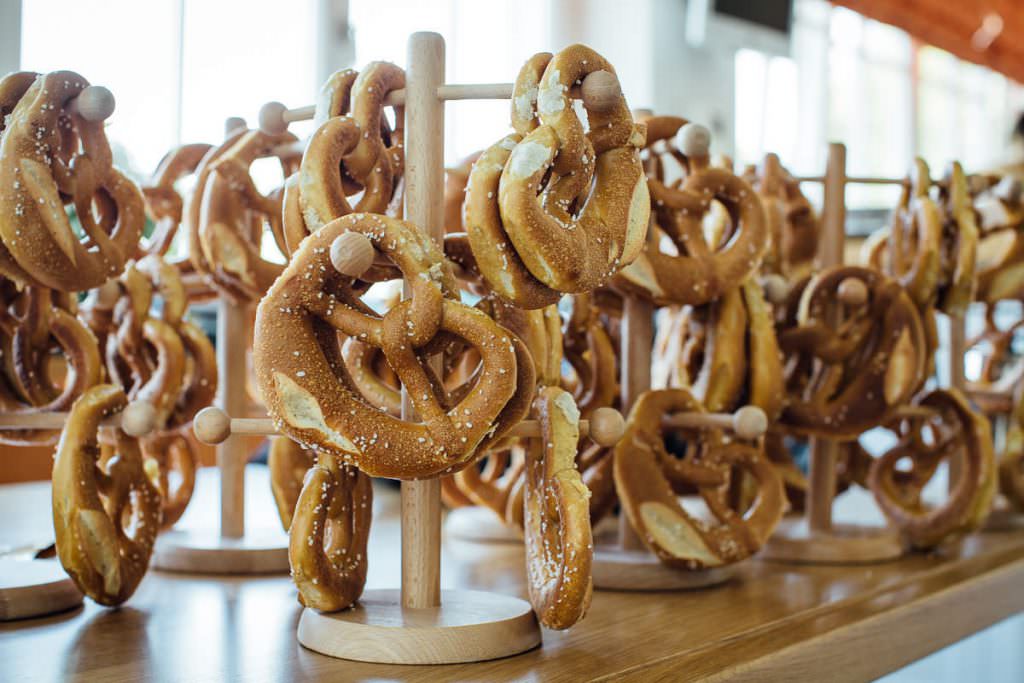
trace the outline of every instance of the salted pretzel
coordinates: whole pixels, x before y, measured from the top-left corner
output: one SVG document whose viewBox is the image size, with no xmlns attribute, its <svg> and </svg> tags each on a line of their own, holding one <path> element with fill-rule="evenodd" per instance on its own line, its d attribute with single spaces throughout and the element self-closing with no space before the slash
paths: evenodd
<svg viewBox="0 0 1024 683">
<path fill-rule="evenodd" d="M 292 578 L 299 591 L 299 603 L 322 612 L 333 612 L 348 608 L 360 597 L 366 580 L 367 564 L 366 550 L 372 517 L 372 488 L 370 478 L 358 469 L 329 454 L 321 452 L 317 456 L 317 462 L 306 474 L 294 511 L 289 532 L 289 560 Z"/>
<path fill-rule="evenodd" d="M 555 302 L 561 292 L 577 293 L 589 291 L 607 282 L 620 268 L 634 260 L 642 247 L 649 213 L 649 201 L 637 150 L 643 143 L 643 130 L 635 126 L 623 96 L 604 111 L 587 109 L 589 132 L 585 132 L 570 99 L 571 89 L 593 71 L 615 72 L 607 60 L 583 45 L 574 45 L 555 55 L 541 53 L 531 58 L 519 73 L 513 92 L 512 122 L 516 132 L 484 151 L 471 172 L 463 221 L 482 274 L 496 294 L 524 308 L 539 308 Z"/>
<path fill-rule="evenodd" d="M 151 180 L 141 187 L 147 212 L 155 224 L 152 234 L 139 242 L 137 254 L 139 257 L 150 254 L 165 255 L 169 249 L 183 220 L 184 212 L 184 201 L 181 195 L 174 187 L 177 182 L 194 174 L 202 161 L 213 147 L 207 144 L 186 144 L 169 151 L 161 160 Z"/>
<path fill-rule="evenodd" d="M 179 432 L 165 432 L 148 436 L 140 440 L 141 451 L 147 473 L 160 495 L 161 501 L 161 528 L 166 529 L 174 525 L 183 515 L 194 492 L 198 457 L 188 439 Z"/>
<path fill-rule="evenodd" d="M 0 135 L 2 135 L 7 124 L 9 115 L 13 113 L 15 107 L 38 77 L 39 73 L 26 71 L 24 72 L 12 72 L 0 78 Z M 33 281 L 29 274 L 19 265 L 5 245 L 0 240 L 0 275 L 16 283 L 21 287 Z"/>
<path fill-rule="evenodd" d="M 876 271 L 864 268 L 839 266 L 823 271 L 810 280 L 802 290 L 790 294 L 800 298 L 795 313 L 791 305 L 777 330 L 779 344 L 786 358 L 785 365 L 788 399 L 780 419 L 786 429 L 800 435 L 823 436 L 840 440 L 856 438 L 863 432 L 886 421 L 893 410 L 906 403 L 924 382 L 929 352 L 923 325 L 916 306 L 900 284 Z M 868 299 L 860 305 L 843 305 L 837 293 L 838 285 L 849 278 L 863 283 Z"/>
<path fill-rule="evenodd" d="M 214 286 L 225 295 L 237 301 L 250 301 L 259 298 L 283 270 L 283 266 L 261 256 L 261 240 L 265 220 L 282 254 L 287 253 L 282 222 L 282 189 L 265 196 L 258 190 L 248 171 L 254 161 L 271 153 L 282 145 L 297 140 L 292 134 L 269 135 L 259 130 L 245 132 L 212 166 L 211 173 L 203 190 L 199 229 L 199 241 Z M 297 153 L 286 151 L 277 156 L 285 178 L 294 172 L 300 162 Z"/>
<path fill-rule="evenodd" d="M 572 389 L 575 401 L 582 415 L 587 418 L 595 409 L 612 405 L 618 394 L 616 353 L 610 337 L 601 322 L 597 310 L 592 304 L 591 294 L 573 295 L 571 314 L 565 322 L 562 334 L 564 357 L 572 368 L 575 381 Z M 569 382 L 563 380 L 563 388 L 568 388 Z"/>
<path fill-rule="evenodd" d="M 743 177 L 757 191 L 764 209 L 768 241 L 761 272 L 780 274 L 790 280 L 796 280 L 810 274 L 816 256 L 821 226 L 810 203 L 801 191 L 799 182 L 781 165 L 777 155 L 771 153 L 766 155 L 760 167 L 750 167 Z"/>
<path fill-rule="evenodd" d="M 990 426 L 987 418 L 970 408 L 965 398 L 956 390 L 935 390 L 918 398 L 913 404 L 925 409 L 924 415 L 903 417 L 894 428 L 899 439 L 898 444 L 874 460 L 867 482 L 883 512 L 915 548 L 931 548 L 952 535 L 971 531 L 979 527 L 988 515 L 996 490 L 996 474 Z M 932 478 L 942 460 L 960 457 L 963 466 L 948 499 L 936 508 L 921 501 L 922 490 Z M 896 469 L 899 463 L 908 459 L 912 467 L 908 470 Z"/>
<path fill-rule="evenodd" d="M 304 241 L 285 270 L 261 302 L 257 313 L 254 364 L 262 395 L 272 417 L 285 435 L 320 452 L 337 455 L 369 475 L 409 479 L 429 477 L 454 472 L 472 463 L 478 449 L 499 438 L 522 417 L 523 407 L 511 405 L 521 388 L 518 369 L 531 363 L 522 342 L 502 329 L 485 314 L 454 300 L 458 285 L 438 246 L 414 227 L 397 219 L 371 214 L 352 214 L 329 223 Z M 410 286 L 411 296 L 380 317 L 361 301 L 351 279 L 334 270 L 328 254 L 333 240 L 347 230 L 359 231 L 400 268 Z M 380 348 L 405 388 L 421 422 L 400 421 L 366 402 L 354 387 L 342 361 L 337 341 L 338 332 Z M 472 386 L 457 402 L 438 395 L 439 382 L 419 357 L 454 338 L 475 348 L 482 360 Z"/>
<path fill-rule="evenodd" d="M 62 291 L 79 291 L 98 286 L 119 273 L 134 250 L 144 226 L 143 198 L 138 188 L 112 165 L 111 151 L 101 121 L 89 121 L 69 111 L 68 105 L 89 83 L 76 73 L 61 71 L 39 76 L 22 96 L 9 115 L 0 142 L 0 204 L 0 238 L 23 273 L 7 273 L 21 284 L 34 283 Z M 72 205 L 84 238 L 78 238 L 64 207 Z"/>
<path fill-rule="evenodd" d="M 401 416 L 401 389 L 392 371 L 386 367 L 386 359 L 381 349 L 353 338 L 349 338 L 343 344 L 342 351 L 345 364 L 352 382 L 366 401 L 395 417 Z"/>
<path fill-rule="evenodd" d="M 593 587 L 591 573 L 593 547 L 587 489 L 574 465 L 579 437 L 579 412 L 570 394 L 557 387 L 544 387 L 539 391 L 535 406 L 543 437 L 531 441 L 526 450 L 526 479 L 524 489 L 524 532 L 529 598 L 541 624 L 551 629 L 566 629 L 578 622 L 589 607 Z"/>
<path fill-rule="evenodd" d="M 2 365 L 0 376 L 0 411 L 11 414 L 26 414 L 65 410 L 90 387 L 102 381 L 102 361 L 97 340 L 90 330 L 75 317 L 73 304 L 51 290 L 30 285 L 18 294 L 8 282 L 0 308 L 0 358 Z M 57 433 L 49 430 L 17 430 L 0 432 L 0 443 L 7 445 L 46 445 L 56 442 Z M 62 375 L 56 371 L 53 353 L 58 348 L 65 368 Z"/>
<path fill-rule="evenodd" d="M 760 549 L 782 517 L 785 507 L 785 496 L 781 479 L 773 466 L 756 447 L 737 441 L 727 443 L 718 431 L 688 435 L 689 453 L 681 460 L 666 450 L 661 422 L 663 416 L 680 411 L 704 411 L 702 404 L 684 389 L 646 391 L 636 401 L 627 420 L 625 435 L 614 450 L 614 479 L 620 502 L 631 524 L 645 544 L 664 564 L 685 569 L 697 569 L 721 566 L 745 559 Z M 757 489 L 750 508 L 735 509 L 730 504 L 730 481 L 741 475 L 748 475 Z M 710 520 L 698 519 L 681 505 L 677 492 L 683 487 L 695 487 L 712 515 Z"/>
<path fill-rule="evenodd" d="M 64 568 L 81 591 L 100 604 L 114 606 L 124 603 L 134 592 L 145 573 L 161 521 L 161 496 L 144 471 L 142 457 L 137 442 L 119 429 L 115 430 L 116 455 L 100 464 L 99 423 L 103 418 L 125 407 L 127 399 L 120 387 L 104 384 L 89 388 L 73 405 L 58 446 L 53 469 L 53 514 L 57 553 Z"/>
<path fill-rule="evenodd" d="M 294 251 L 303 237 L 335 219 L 353 212 L 366 212 L 401 216 L 401 183 L 404 167 L 404 106 L 394 106 L 394 126 L 388 126 L 383 101 L 391 91 L 405 87 L 405 74 L 401 68 L 386 62 L 372 62 L 361 72 L 346 70 L 334 73 L 323 86 L 314 117 L 319 126 L 311 138 L 304 154 L 296 183 L 303 222 L 290 221 L 286 227 L 289 247 Z M 349 203 L 349 196 L 362 193 L 354 207 Z"/>
<path fill-rule="evenodd" d="M 993 303 L 1000 300 L 1024 298 L 1024 233 L 1018 228 L 1003 228 L 986 233 L 980 240 L 978 245 L 976 269 L 977 273 L 977 284 L 976 299 L 988 303 Z"/>
<path fill-rule="evenodd" d="M 306 473 L 315 463 L 314 454 L 288 438 L 280 437 L 272 437 L 268 457 L 268 466 L 272 492 L 279 517 L 285 532 L 290 528 L 295 508 L 300 495 Z"/>
<path fill-rule="evenodd" d="M 622 271 L 615 284 L 661 304 L 701 304 L 715 299 L 756 271 L 767 242 L 764 212 L 756 194 L 746 181 L 726 169 L 711 167 L 706 148 L 696 144 L 689 156 L 676 153 L 687 174 L 679 183 L 668 184 L 658 177 L 657 166 L 648 179 L 653 216 L 658 230 L 672 242 L 672 248 L 666 252 L 658 240 L 651 240 L 638 259 Z M 657 143 L 664 145 L 687 121 L 676 117 L 655 117 L 645 120 L 648 126 L 648 155 Z M 705 222 L 715 207 L 721 205 L 728 211 L 728 222 L 719 221 L 720 230 L 711 231 L 711 239 L 705 234 Z"/>
</svg>

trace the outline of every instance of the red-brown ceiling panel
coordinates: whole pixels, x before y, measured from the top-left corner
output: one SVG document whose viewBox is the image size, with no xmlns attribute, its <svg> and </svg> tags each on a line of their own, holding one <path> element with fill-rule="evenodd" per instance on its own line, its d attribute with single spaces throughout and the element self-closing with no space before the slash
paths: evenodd
<svg viewBox="0 0 1024 683">
<path fill-rule="evenodd" d="M 948 51 L 963 59 L 992 68 L 1019 82 L 1024 83 L 1024 0 L 832 0 L 833 4 L 846 7 L 870 18 L 899 27 L 920 41 Z"/>
</svg>

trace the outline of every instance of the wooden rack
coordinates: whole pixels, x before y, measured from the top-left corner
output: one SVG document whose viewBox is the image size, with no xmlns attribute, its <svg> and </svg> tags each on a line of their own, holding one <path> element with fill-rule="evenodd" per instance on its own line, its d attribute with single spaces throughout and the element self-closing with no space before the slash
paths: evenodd
<svg viewBox="0 0 1024 683">
<path fill-rule="evenodd" d="M 903 554 L 904 546 L 898 534 L 889 528 L 833 524 L 832 511 L 835 494 L 835 467 L 839 443 L 828 439 L 811 439 L 811 454 L 805 519 L 795 523 L 783 523 L 770 540 L 762 553 L 767 559 L 813 564 L 863 564 L 891 560 Z M 846 187 L 850 184 L 906 185 L 907 179 L 851 177 L 846 175 L 846 147 L 840 143 L 830 143 L 825 176 L 797 178 L 802 182 L 824 183 L 824 192 L 821 240 L 819 244 L 819 266 L 823 269 L 844 263 L 846 209 Z M 963 318 L 949 318 L 949 339 L 948 374 L 950 386 L 961 389 L 965 387 L 963 371 L 964 327 Z M 951 483 L 956 474 L 951 472 Z"/>
</svg>

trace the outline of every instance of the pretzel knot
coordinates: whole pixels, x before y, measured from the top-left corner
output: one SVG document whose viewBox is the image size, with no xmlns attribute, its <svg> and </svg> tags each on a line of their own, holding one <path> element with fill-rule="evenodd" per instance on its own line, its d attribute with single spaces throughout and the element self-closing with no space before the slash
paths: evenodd
<svg viewBox="0 0 1024 683">
<path fill-rule="evenodd" d="M 570 91 L 589 74 L 601 70 L 615 72 L 605 59 L 585 46 L 574 45 L 553 56 L 545 53 L 535 55 L 522 69 L 514 87 L 512 123 L 517 132 L 485 150 L 471 172 L 464 213 L 469 240 L 482 274 L 496 294 L 524 308 L 538 308 L 556 302 L 561 292 L 587 292 L 607 282 L 621 267 L 633 261 L 642 247 L 649 213 L 649 200 L 636 147 L 642 145 L 643 131 L 635 126 L 622 96 L 605 111 L 587 110 L 589 133 L 585 131 L 571 104 Z"/>
<path fill-rule="evenodd" d="M 314 455 L 312 451 L 304 448 L 287 437 L 272 437 L 268 458 L 268 468 L 270 475 L 272 493 L 282 526 L 286 532 L 290 528 L 295 509 L 303 484 L 306 473 L 314 464 Z"/>
<path fill-rule="evenodd" d="M 676 151 L 674 155 L 687 173 L 680 184 L 667 184 L 658 178 L 660 165 L 656 164 L 647 180 L 656 226 L 674 245 L 673 253 L 664 252 L 658 240 L 650 240 L 637 260 L 621 272 L 615 283 L 626 289 L 661 304 L 702 304 L 718 298 L 728 289 L 749 277 L 759 266 L 767 241 L 764 212 L 756 194 L 747 182 L 725 169 L 708 167 L 705 159 L 698 163 Z M 686 121 L 673 117 L 658 117 L 644 121 L 648 124 L 648 155 L 654 154 L 652 146 L 674 135 Z M 715 212 L 720 204 L 728 212 L 728 221 L 718 221 L 721 233 L 710 238 L 705 235 L 704 224 Z"/>
<path fill-rule="evenodd" d="M 919 398 L 914 404 L 931 410 L 928 417 L 906 417 L 893 428 L 900 440 L 896 445 L 874 461 L 868 477 L 868 483 L 882 511 L 915 548 L 931 548 L 952 535 L 971 531 L 979 527 L 988 515 L 996 490 L 996 474 L 990 425 L 984 416 L 972 410 L 963 396 L 954 390 L 935 390 Z M 943 459 L 961 458 L 963 468 L 948 499 L 939 506 L 931 507 L 921 500 L 922 490 L 932 478 Z M 896 469 L 906 459 L 910 462 L 910 470 Z"/>
<path fill-rule="evenodd" d="M 96 337 L 74 316 L 74 304 L 51 290 L 30 286 L 18 294 L 9 282 L 4 288 L 0 309 L 0 356 L 3 362 L 0 383 L 0 405 L 5 413 L 22 414 L 67 410 L 82 393 L 102 380 L 102 362 Z M 48 430 L 19 430 L 0 433 L 0 443 L 8 445 L 40 445 L 55 443 L 58 434 Z M 53 352 L 56 348 L 67 369 L 62 377 L 54 371 Z"/>
<path fill-rule="evenodd" d="M 317 464 L 308 470 L 296 506 L 289 533 L 289 561 L 293 580 L 299 591 L 300 604 L 325 612 L 334 612 L 350 607 L 361 595 L 365 582 L 367 570 L 366 548 L 372 517 L 372 489 L 370 478 L 358 469 L 342 463 L 332 455 L 321 453 L 317 455 Z"/>
<path fill-rule="evenodd" d="M 143 198 L 138 188 L 112 165 L 110 150 L 101 121 L 88 121 L 68 111 L 68 103 L 90 84 L 76 73 L 61 71 L 38 77 L 22 96 L 9 116 L 0 145 L 0 236 L 11 257 L 7 275 L 21 284 L 36 283 L 62 291 L 79 291 L 99 286 L 109 278 L 118 274 L 135 249 L 144 225 Z M 64 207 L 72 205 L 84 238 L 79 239 Z"/>
<path fill-rule="evenodd" d="M 556 387 L 541 388 L 535 403 L 536 414 L 541 424 L 542 437 L 531 441 L 526 450 L 524 501 L 524 529 L 529 596 L 540 622 L 549 629 L 568 629 L 581 619 L 589 606 L 592 593 L 591 566 L 593 551 L 588 502 L 589 492 L 574 465 L 579 437 L 579 413 L 570 394 Z"/>
<path fill-rule="evenodd" d="M 314 117 L 319 126 L 311 138 L 303 158 L 296 185 L 288 191 L 296 194 L 302 220 L 290 220 L 286 226 L 288 245 L 293 252 L 303 238 L 331 221 L 354 211 L 401 216 L 401 180 L 404 170 L 404 107 L 394 106 L 394 126 L 388 125 L 383 102 L 389 92 L 406 87 L 404 70 L 387 62 L 372 62 L 360 73 L 350 70 L 336 72 L 323 86 Z M 348 198 L 358 193 L 362 194 L 353 209 Z"/>
<path fill-rule="evenodd" d="M 502 435 L 518 418 L 509 405 L 520 389 L 520 374 L 533 367 L 523 344 L 480 311 L 455 301 L 456 282 L 438 246 L 414 227 L 396 219 L 370 214 L 353 214 L 332 222 L 305 240 L 286 269 L 261 302 L 257 314 L 254 363 L 263 399 L 280 429 L 296 441 L 337 456 L 370 475 L 408 479 L 423 478 L 453 472 L 471 463 L 478 448 Z M 412 295 L 380 317 L 358 298 L 351 279 L 335 271 L 328 255 L 333 240 L 348 229 L 362 233 L 402 271 Z M 395 371 L 421 421 L 402 421 L 368 403 L 355 389 L 338 347 L 337 332 L 382 349 L 389 366 Z M 481 360 L 472 388 L 457 400 L 448 400 L 438 378 L 425 365 L 424 358 L 454 338 L 474 348 Z"/>
<path fill-rule="evenodd" d="M 767 241 L 762 272 L 779 274 L 790 280 L 801 279 L 813 270 L 818 244 L 820 224 L 810 203 L 801 191 L 800 183 L 782 166 L 776 154 L 767 154 L 760 168 L 750 167 L 744 174 L 744 179 L 757 191 L 763 207 L 765 216 Z"/>
<path fill-rule="evenodd" d="M 810 280 L 800 295 L 796 313 L 783 322 L 778 332 L 779 344 L 786 358 L 788 403 L 780 419 L 786 429 L 798 434 L 825 436 L 841 440 L 856 438 L 864 431 L 883 423 L 895 408 L 906 403 L 926 379 L 926 359 L 930 356 L 921 319 L 916 306 L 900 285 L 875 271 L 856 267 L 837 267 L 822 272 Z M 868 293 L 867 302 L 856 306 L 842 305 L 836 294 L 839 284 L 850 277 L 864 284 Z"/>
<path fill-rule="evenodd" d="M 100 604 L 114 606 L 123 603 L 132 595 L 145 573 L 161 521 L 160 494 L 146 475 L 137 442 L 119 429 L 115 430 L 116 453 L 104 463 L 100 462 L 99 423 L 105 417 L 123 408 L 127 402 L 124 392 L 114 385 L 97 385 L 84 393 L 73 405 L 56 453 L 53 472 L 53 513 L 57 552 L 62 565 L 81 591 Z"/>
<path fill-rule="evenodd" d="M 684 389 L 652 390 L 641 395 L 630 412 L 625 434 L 614 451 L 614 477 L 619 498 L 630 522 L 646 545 L 667 565 L 688 569 L 716 567 L 745 559 L 760 549 L 782 517 L 785 506 L 783 483 L 774 467 L 757 448 L 738 442 L 726 443 L 719 432 L 709 432 L 687 439 L 690 453 L 682 460 L 666 451 L 661 423 L 662 416 L 680 411 L 704 411 L 702 404 Z M 749 474 L 758 490 L 749 509 L 730 506 L 729 491 L 732 478 Z M 711 520 L 697 518 L 680 503 L 677 491 L 696 487 L 711 515 Z"/>
</svg>

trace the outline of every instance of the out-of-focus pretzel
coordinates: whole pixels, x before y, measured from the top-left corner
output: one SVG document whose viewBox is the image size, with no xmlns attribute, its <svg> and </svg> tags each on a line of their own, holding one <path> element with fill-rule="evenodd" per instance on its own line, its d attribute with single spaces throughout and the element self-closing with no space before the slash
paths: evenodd
<svg viewBox="0 0 1024 683">
<path fill-rule="evenodd" d="M 482 151 L 478 151 L 460 160 L 455 166 L 445 169 L 446 178 L 445 193 L 445 227 L 447 233 L 458 233 L 465 232 L 463 221 L 463 205 L 465 201 L 467 188 L 471 171 L 474 164 L 481 156 Z"/>
<path fill-rule="evenodd" d="M 412 479 L 451 473 L 471 464 L 479 448 L 496 440 L 522 418 L 523 407 L 509 407 L 520 389 L 519 368 L 532 362 L 521 340 L 503 330 L 483 313 L 453 300 L 458 285 L 439 248 L 413 226 L 389 217 L 357 213 L 332 222 L 307 238 L 260 304 L 257 317 L 254 363 L 264 401 L 280 429 L 296 441 L 345 459 L 370 475 Z M 400 268 L 411 288 L 411 298 L 399 303 L 381 317 L 363 303 L 353 285 L 353 279 L 334 270 L 329 254 L 333 240 L 348 230 L 360 232 Z M 390 367 L 396 372 L 422 422 L 401 421 L 367 403 L 354 387 L 341 358 L 337 332 L 382 349 Z M 422 357 L 455 339 L 475 348 L 482 360 L 472 386 L 458 401 L 450 400 L 434 373 L 425 367 Z"/>
<path fill-rule="evenodd" d="M 335 219 L 355 211 L 401 216 L 401 183 L 404 167 L 404 107 L 394 106 L 394 129 L 387 124 L 383 102 L 389 92 L 405 87 L 405 74 L 401 68 L 386 62 L 372 62 L 360 73 L 350 70 L 339 71 L 332 75 L 322 88 L 314 119 L 319 125 L 304 153 L 297 181 L 298 203 L 301 209 L 302 223 L 292 221 L 286 226 L 288 245 L 293 252 L 303 237 Z M 362 194 L 353 208 L 348 198 L 358 193 Z"/>
<path fill-rule="evenodd" d="M 883 512 L 915 548 L 931 548 L 952 535 L 971 531 L 979 527 L 988 515 L 996 490 L 996 475 L 990 425 L 984 416 L 970 408 L 965 398 L 956 390 L 935 390 L 915 400 L 913 404 L 926 409 L 926 415 L 904 417 L 894 426 L 900 442 L 874 461 L 867 482 Z M 924 487 L 932 479 L 942 460 L 960 457 L 963 466 L 948 499 L 936 508 L 928 505 L 920 499 Z M 908 458 L 912 468 L 904 471 L 896 466 Z"/>
<path fill-rule="evenodd" d="M 643 143 L 643 128 L 635 126 L 625 101 L 621 95 L 605 109 L 587 108 L 589 132 L 585 132 L 570 99 L 571 90 L 593 71 L 615 72 L 607 60 L 583 45 L 574 45 L 555 55 L 537 54 L 520 71 L 513 93 L 512 122 L 516 132 L 484 151 L 471 172 L 463 219 L 479 269 L 495 294 L 524 308 L 538 308 L 556 302 L 560 292 L 578 293 L 592 290 L 608 281 L 620 268 L 634 260 L 642 248 L 649 212 L 649 199 L 637 150 Z"/>
<path fill-rule="evenodd" d="M 790 304 L 778 330 L 778 342 L 785 356 L 788 402 L 781 415 L 781 421 L 787 429 L 799 434 L 823 436 L 840 440 L 857 438 L 861 433 L 886 421 L 891 412 L 908 401 L 926 379 L 927 360 L 931 357 L 920 315 L 914 303 L 899 284 L 876 271 L 864 268 L 839 266 L 819 273 L 801 291 L 791 292 Z M 866 301 L 856 304 L 845 304 L 837 291 L 841 283 L 849 279 L 859 282 L 866 290 Z M 791 304 L 795 297 L 800 297 L 795 312 Z"/>
<path fill-rule="evenodd" d="M 188 439 L 180 433 L 167 432 L 150 435 L 140 440 L 141 451 L 147 473 L 161 497 L 162 521 L 162 528 L 166 529 L 174 525 L 184 513 L 194 491 L 198 459 Z"/>
<path fill-rule="evenodd" d="M 1013 396 L 1013 408 L 1009 417 L 1003 451 L 1000 455 L 998 465 L 999 490 L 1017 510 L 1024 511 L 1024 451 L 1024 383 L 1018 383 Z"/>
<path fill-rule="evenodd" d="M 7 119 L 0 144 L 0 238 L 23 273 L 7 273 L 21 284 L 36 282 L 59 291 L 79 291 L 96 287 L 120 272 L 127 260 L 133 255 L 144 225 L 144 210 L 141 192 L 129 179 L 112 166 L 111 152 L 101 121 L 89 121 L 67 109 L 71 100 L 90 84 L 78 74 L 62 70 L 38 77 L 22 96 Z M 72 205 L 84 238 L 78 238 L 64 207 Z"/>
<path fill-rule="evenodd" d="M 367 570 L 366 550 L 372 517 L 372 489 L 370 478 L 356 467 L 344 464 L 336 457 L 326 453 L 318 453 L 317 464 L 308 470 L 294 510 L 289 532 L 289 560 L 292 578 L 299 591 L 299 602 L 305 606 L 324 612 L 334 612 L 350 607 L 361 595 L 365 582 Z"/>
<path fill-rule="evenodd" d="M 141 187 L 145 202 L 147 212 L 156 225 L 150 236 L 140 241 L 137 253 L 138 257 L 151 254 L 165 255 L 170 247 L 182 222 L 184 214 L 184 200 L 174 186 L 177 182 L 195 173 L 200 163 L 213 147 L 209 144 L 186 144 L 173 149 L 164 156 L 150 182 Z"/>
<path fill-rule="evenodd" d="M 691 452 L 681 460 L 666 451 L 661 423 L 663 416 L 680 411 L 704 411 L 702 404 L 684 389 L 652 390 L 641 395 L 630 412 L 624 437 L 614 449 L 614 479 L 620 502 L 631 524 L 644 542 L 665 564 L 687 569 L 715 567 L 745 559 L 760 549 L 782 517 L 786 506 L 782 482 L 774 467 L 757 448 L 740 442 L 726 443 L 719 432 L 692 434 L 687 440 Z M 750 476 L 757 491 L 750 509 L 733 509 L 729 499 L 730 481 L 741 474 Z M 695 487 L 711 513 L 713 520 L 698 520 L 680 504 L 677 491 L 685 487 Z"/>
<path fill-rule="evenodd" d="M 996 321 L 996 303 L 986 304 L 985 317 L 985 327 L 981 333 L 968 340 L 966 346 L 968 351 L 980 352 L 983 359 L 978 377 L 967 380 L 967 392 L 975 403 L 987 414 L 1008 414 L 1013 408 L 1013 397 L 1015 389 L 1024 377 L 1024 360 L 1014 357 L 1013 350 L 1014 342 L 1024 327 L 1024 319 L 1019 320 L 1005 328 L 1000 328 Z"/>
<path fill-rule="evenodd" d="M 232 148 L 248 130 L 243 126 L 228 132 L 225 139 L 221 144 L 210 149 L 199 162 L 194 173 L 195 180 L 193 188 L 186 198 L 183 216 L 188 246 L 187 252 L 195 273 L 202 277 L 209 278 L 212 269 L 203 252 L 200 236 L 200 231 L 205 191 L 213 175 L 213 170 L 218 160 L 228 153 Z"/>
<path fill-rule="evenodd" d="M 13 72 L 6 75 L 0 80 L 0 135 L 2 135 L 9 120 L 9 115 L 13 113 L 15 107 L 38 77 L 39 73 L 27 71 L 23 72 Z M 0 275 L 17 284 L 19 288 L 33 281 L 21 266 L 17 262 L 4 244 L 0 240 Z"/>
<path fill-rule="evenodd" d="M 942 261 L 944 280 L 938 304 L 939 309 L 951 315 L 962 316 L 974 297 L 976 285 L 977 252 L 980 233 L 971 199 L 967 178 L 959 162 L 953 162 L 946 176 L 945 182 L 940 191 L 944 215 Z"/>
<path fill-rule="evenodd" d="M 564 356 L 574 371 L 575 377 L 573 394 L 581 414 L 586 418 L 597 408 L 611 406 L 618 394 L 616 353 L 610 337 L 601 322 L 597 310 L 592 306 L 590 294 L 573 296 L 571 313 L 565 324 L 562 336 Z"/>
<path fill-rule="evenodd" d="M 648 176 L 653 215 L 658 229 L 671 241 L 673 248 L 667 253 L 658 240 L 650 240 L 638 259 L 622 271 L 616 282 L 619 286 L 661 304 L 701 304 L 718 298 L 726 290 L 734 287 L 755 272 L 760 263 L 767 241 L 764 212 L 756 194 L 747 182 L 725 169 L 711 167 L 708 152 L 708 139 L 702 136 L 704 130 L 691 124 L 682 129 L 687 135 L 687 147 L 676 154 L 688 174 L 675 183 L 667 184 L 658 178 L 657 167 Z M 674 136 L 686 122 L 676 117 L 655 117 L 648 120 L 648 147 Z M 707 235 L 704 222 L 717 202 L 727 210 L 729 220 Z"/>
<path fill-rule="evenodd" d="M 526 480 L 524 490 L 524 532 L 529 598 L 542 625 L 554 629 L 566 629 L 578 622 L 589 607 L 592 591 L 591 568 L 593 548 L 588 498 L 590 494 L 574 465 L 579 439 L 579 412 L 570 394 L 557 387 L 544 387 L 539 391 L 535 406 L 543 437 L 531 441 L 526 450 Z"/>
<path fill-rule="evenodd" d="M 118 428 L 115 433 L 116 453 L 104 463 L 100 463 L 99 423 L 105 417 L 123 408 L 128 401 L 120 387 L 104 384 L 90 388 L 73 405 L 57 449 L 53 472 L 53 516 L 57 551 L 61 564 L 81 591 L 100 604 L 111 606 L 122 604 L 132 595 L 146 572 L 155 539 L 161 523 L 161 496 L 144 471 L 142 457 L 137 442 Z"/>
<path fill-rule="evenodd" d="M 61 302 L 61 297 L 51 290 L 29 285 L 19 295 L 9 283 L 4 288 L 4 296 L 0 306 L 0 355 L 2 359 L 2 374 L 0 378 L 0 408 L 5 413 L 23 414 L 67 410 L 79 396 L 102 380 L 102 361 L 96 337 L 75 317 L 71 301 Z M 58 434 L 48 430 L 17 430 L 0 432 L 0 443 L 8 445 L 41 445 L 54 443 Z M 62 377 L 57 373 L 52 352 L 57 347 L 66 369 Z"/>
<path fill-rule="evenodd" d="M 810 203 L 802 193 L 799 182 L 782 166 L 777 156 L 771 153 L 766 155 L 760 167 L 749 167 L 744 177 L 758 193 L 765 213 L 768 241 L 761 272 L 778 274 L 790 280 L 796 280 L 810 274 L 813 268 L 820 234 L 820 223 Z"/>
<path fill-rule="evenodd" d="M 258 129 L 247 132 L 212 165 L 212 173 L 204 186 L 199 228 L 199 241 L 214 285 L 224 294 L 238 301 L 250 301 L 259 298 L 283 270 L 282 266 L 260 256 L 264 221 L 268 225 L 280 250 L 287 254 L 282 223 L 282 189 L 265 196 L 259 191 L 250 175 L 250 166 L 256 159 L 267 155 L 284 143 L 295 141 L 295 137 L 287 133 L 273 137 Z M 286 178 L 298 167 L 299 156 L 287 152 L 278 158 Z"/>
<path fill-rule="evenodd" d="M 304 448 L 287 437 L 273 437 L 271 443 L 268 458 L 268 466 L 273 496 L 282 525 L 285 531 L 289 530 L 307 471 L 314 465 L 314 455 L 312 451 Z"/>
</svg>

